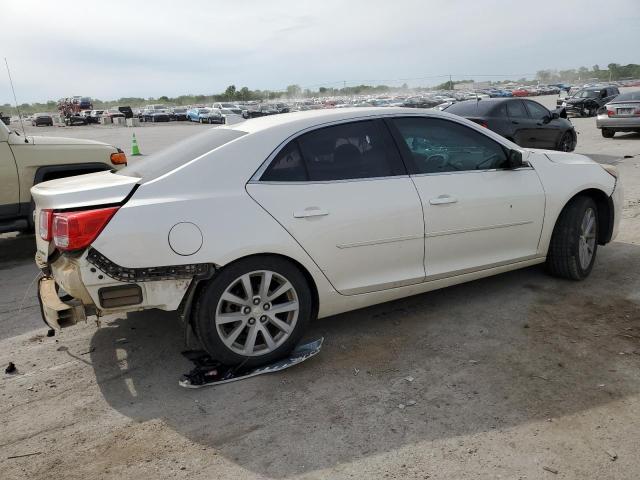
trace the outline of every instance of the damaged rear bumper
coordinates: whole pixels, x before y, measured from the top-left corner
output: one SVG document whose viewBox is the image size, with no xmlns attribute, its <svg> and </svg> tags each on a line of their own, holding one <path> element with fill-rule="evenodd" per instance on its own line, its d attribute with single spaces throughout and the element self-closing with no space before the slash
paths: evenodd
<svg viewBox="0 0 640 480">
<path fill-rule="evenodd" d="M 184 300 L 190 286 L 200 280 L 210 278 L 214 271 L 213 264 L 192 264 L 161 267 L 129 268 L 117 265 L 93 249 L 79 254 L 63 254 L 56 257 L 51 263 L 44 262 L 37 255 L 36 260 L 44 275 L 39 282 L 38 293 L 43 321 L 52 328 L 59 329 L 73 325 L 92 315 L 101 316 L 111 314 L 118 314 L 155 308 L 168 311 L 181 310 L 186 306 Z"/>
<path fill-rule="evenodd" d="M 80 301 L 71 297 L 65 298 L 60 298 L 58 294 L 58 289 L 55 280 L 50 277 L 41 277 L 38 283 L 38 299 L 40 304 L 42 317 L 45 323 L 51 328 L 58 329 L 76 324 L 80 321 L 85 321 L 87 316 L 85 307 Z"/>
</svg>

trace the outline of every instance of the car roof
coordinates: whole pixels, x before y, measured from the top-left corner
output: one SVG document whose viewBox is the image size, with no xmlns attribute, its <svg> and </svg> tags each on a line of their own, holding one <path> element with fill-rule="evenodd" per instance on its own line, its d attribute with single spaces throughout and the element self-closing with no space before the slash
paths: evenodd
<svg viewBox="0 0 640 480">
<path fill-rule="evenodd" d="M 337 121 L 360 120 L 370 117 L 397 115 L 427 115 L 436 117 L 451 118 L 450 114 L 444 114 L 436 110 L 396 107 L 353 107 L 349 108 L 310 110 L 255 118 L 247 120 L 243 123 L 221 128 L 229 128 L 250 133 L 254 133 L 275 128 L 280 129 L 290 129 L 294 132 Z"/>
</svg>

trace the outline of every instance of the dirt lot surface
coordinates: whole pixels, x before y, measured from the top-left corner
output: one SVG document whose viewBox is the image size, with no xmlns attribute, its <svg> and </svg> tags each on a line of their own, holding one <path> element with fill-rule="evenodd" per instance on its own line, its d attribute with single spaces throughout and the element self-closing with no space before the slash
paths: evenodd
<svg viewBox="0 0 640 480">
<path fill-rule="evenodd" d="M 613 139 L 602 139 L 593 119 L 574 119 L 579 135 L 577 151 L 618 166 L 627 195 L 620 235 L 615 242 L 599 250 L 594 272 L 585 282 L 577 283 L 550 278 L 539 267 L 526 269 L 317 321 L 307 337 L 325 336 L 325 344 L 320 355 L 292 369 L 214 388 L 185 391 L 176 382 L 191 366 L 181 355 L 182 334 L 176 314 L 154 311 L 104 319 L 100 329 L 91 321 L 47 338 L 31 283 L 37 272 L 33 263 L 34 239 L 30 236 L 0 235 L 0 365 L 16 364 L 17 374 L 0 373 L 0 478 L 5 479 L 166 479 L 346 478 L 448 479 L 634 479 L 640 477 L 640 151 L 640 134 L 619 134 Z M 201 129 L 198 125 L 143 126 L 135 131 L 144 153 L 149 153 Z M 94 138 L 127 147 L 131 133 L 127 128 L 38 128 L 37 133 Z M 556 97 L 538 99 L 551 106 Z"/>
</svg>

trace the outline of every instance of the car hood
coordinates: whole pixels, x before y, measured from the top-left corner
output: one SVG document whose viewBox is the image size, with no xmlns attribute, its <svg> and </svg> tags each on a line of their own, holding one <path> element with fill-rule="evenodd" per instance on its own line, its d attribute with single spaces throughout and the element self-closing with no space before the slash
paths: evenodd
<svg viewBox="0 0 640 480">
<path fill-rule="evenodd" d="M 61 137 L 32 136 L 28 136 L 29 141 L 35 145 L 95 145 L 106 146 L 110 147 L 110 145 L 106 143 L 92 140 L 84 139 Z"/>
<path fill-rule="evenodd" d="M 575 153 L 565 152 L 560 152 L 552 150 L 534 149 L 527 149 L 533 152 L 544 154 L 551 162 L 571 165 L 575 165 L 596 164 L 596 162 L 587 156 Z"/>
</svg>

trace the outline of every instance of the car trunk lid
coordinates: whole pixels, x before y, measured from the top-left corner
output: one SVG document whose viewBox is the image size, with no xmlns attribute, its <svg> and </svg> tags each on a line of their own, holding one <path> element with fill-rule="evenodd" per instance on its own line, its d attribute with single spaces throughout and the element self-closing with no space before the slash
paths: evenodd
<svg viewBox="0 0 640 480">
<path fill-rule="evenodd" d="M 88 207 L 100 207 L 121 204 L 133 191 L 139 179 L 134 177 L 119 175 L 109 172 L 98 172 L 54 180 L 41 183 L 32 187 L 31 192 L 35 205 L 36 242 L 40 260 L 46 260 L 53 247 L 51 242 L 43 239 L 39 233 L 40 212 L 44 209 L 49 209 L 54 211 L 84 210 Z"/>
</svg>

